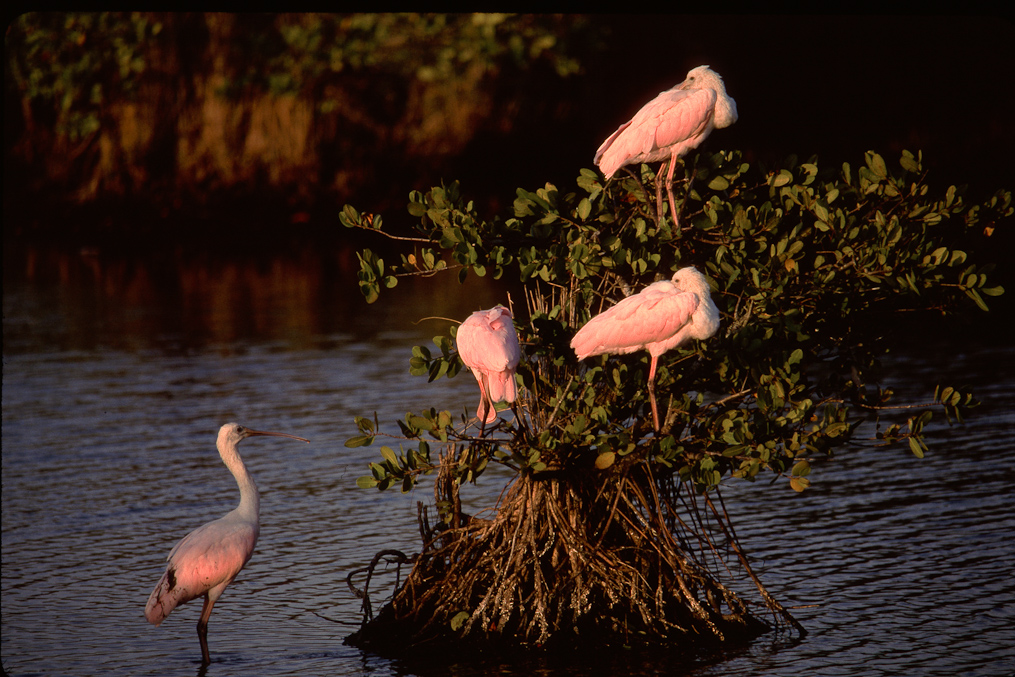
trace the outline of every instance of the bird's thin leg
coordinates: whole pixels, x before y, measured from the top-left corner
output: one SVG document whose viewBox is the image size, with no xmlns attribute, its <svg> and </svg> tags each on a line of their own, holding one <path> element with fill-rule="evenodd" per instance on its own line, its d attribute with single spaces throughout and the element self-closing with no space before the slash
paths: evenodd
<svg viewBox="0 0 1015 677">
<path fill-rule="evenodd" d="M 207 627 L 209 618 L 215 601 L 206 592 L 202 612 L 197 625 L 197 630 L 202 652 L 202 661 L 204 665 L 210 664 L 210 655 L 207 640 Z"/>
<path fill-rule="evenodd" d="M 480 440 L 484 436 L 485 432 L 485 422 L 487 409 L 485 405 L 489 405 L 485 399 L 481 403 L 481 409 L 482 411 L 479 417 L 480 426 L 479 435 Z"/>
<path fill-rule="evenodd" d="M 656 356 L 651 356 L 650 371 L 648 381 L 648 389 L 650 397 L 654 423 L 654 430 L 658 433 L 660 429 L 658 413 L 654 387 L 654 381 L 657 367 L 658 357 Z"/>
<path fill-rule="evenodd" d="M 667 175 L 666 182 L 669 204 L 671 212 L 671 216 L 674 224 L 674 230 L 679 230 L 679 222 L 673 194 L 673 179 L 674 171 L 677 160 L 676 150 L 672 154 Z"/>
<path fill-rule="evenodd" d="M 488 394 L 489 390 L 488 375 L 482 374 L 479 380 L 481 395 L 481 401 L 479 409 L 480 429 L 479 437 L 482 438 L 485 432 L 486 419 L 490 411 L 494 406 Z"/>
<path fill-rule="evenodd" d="M 666 167 L 666 163 L 665 162 L 661 164 L 655 180 L 657 192 L 656 198 L 656 204 L 657 208 L 656 213 L 656 220 L 657 226 L 662 222 L 662 206 L 663 202 L 662 191 L 662 181 L 663 172 Z"/>
</svg>

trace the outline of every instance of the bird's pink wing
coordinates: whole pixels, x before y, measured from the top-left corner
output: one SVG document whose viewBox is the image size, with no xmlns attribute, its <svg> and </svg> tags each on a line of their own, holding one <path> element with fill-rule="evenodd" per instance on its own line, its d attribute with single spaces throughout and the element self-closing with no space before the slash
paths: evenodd
<svg viewBox="0 0 1015 677">
<path fill-rule="evenodd" d="M 471 369 L 486 372 L 499 372 L 516 366 L 520 358 L 520 351 L 516 332 L 509 316 L 503 315 L 492 323 L 484 322 L 472 322 L 472 316 L 460 326 L 457 335 L 459 354 L 465 364 Z"/>
<path fill-rule="evenodd" d="M 709 88 L 699 90 L 677 90 L 669 100 L 660 103 L 654 112 L 655 128 L 654 144 L 658 149 L 681 144 L 702 134 L 713 117 L 717 94 Z"/>
<path fill-rule="evenodd" d="M 151 594 L 146 606 L 145 615 L 150 623 L 157 625 L 176 607 L 204 594 L 209 589 L 224 582 L 228 583 L 236 576 L 250 558 L 257 539 L 258 531 L 251 523 L 231 520 L 227 517 L 199 527 L 182 539 L 170 552 L 167 569 Z"/>
<path fill-rule="evenodd" d="M 520 357 L 520 348 L 516 331 L 509 314 L 505 313 L 491 322 L 492 341 L 497 345 L 491 348 L 491 352 L 496 352 L 498 358 L 496 363 L 501 364 L 503 359 L 503 367 L 490 374 L 489 383 L 489 395 L 492 402 L 502 401 L 515 402 L 517 395 L 517 388 L 515 380 L 515 373 Z"/>
<path fill-rule="evenodd" d="M 497 345 L 497 349 L 506 361 L 506 369 L 515 369 L 520 359 L 520 347 L 516 330 L 510 315 L 505 312 L 491 323 L 491 328 Z"/>
<path fill-rule="evenodd" d="M 477 413 L 478 418 L 482 418 L 485 409 L 487 423 L 493 423 L 497 415 L 491 404 L 502 400 L 514 403 L 517 395 L 514 377 L 516 367 L 520 359 L 520 350 L 517 334 L 510 314 L 505 308 L 497 312 L 492 309 L 473 314 L 459 327 L 456 338 L 459 354 L 463 362 L 472 370 L 481 390 L 481 398 Z"/>
<path fill-rule="evenodd" d="M 670 107 L 687 95 L 685 90 L 668 90 L 661 93 L 641 108 L 630 121 L 623 124 L 601 144 L 594 158 L 594 163 L 599 166 L 608 178 L 619 168 L 635 157 L 658 150 L 654 144 L 653 130 L 657 123 L 656 120 L 669 105 Z"/>
<path fill-rule="evenodd" d="M 612 145 L 615 141 L 627 128 L 631 126 L 632 121 L 629 121 L 622 125 L 609 137 L 604 141 L 598 149 L 594 157 L 594 162 L 598 167 L 602 160 L 604 154 Z"/>
<path fill-rule="evenodd" d="M 601 145 L 595 157 L 595 162 L 608 178 L 623 165 L 636 161 L 653 161 L 666 158 L 675 146 L 679 156 L 697 144 L 713 118 L 716 93 L 710 89 L 694 90 L 671 89 L 661 93 L 638 111 L 631 121 L 622 126 Z"/>
<path fill-rule="evenodd" d="M 626 298 L 613 307 L 591 319 L 575 336 L 571 343 L 579 359 L 598 354 L 624 354 L 644 349 L 647 344 L 667 340 L 688 323 L 699 302 L 696 294 L 676 291 L 670 287 L 647 288 L 640 293 Z"/>
<path fill-rule="evenodd" d="M 456 336 L 456 341 L 460 357 L 467 367 L 474 369 L 478 368 L 480 357 L 481 335 L 484 330 L 477 317 L 473 315 L 466 319 L 458 328 Z"/>
</svg>

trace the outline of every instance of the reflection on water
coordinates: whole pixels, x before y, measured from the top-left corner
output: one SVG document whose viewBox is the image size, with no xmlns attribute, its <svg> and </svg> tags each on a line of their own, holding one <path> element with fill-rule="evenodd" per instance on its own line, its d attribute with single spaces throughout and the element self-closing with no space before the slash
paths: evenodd
<svg viewBox="0 0 1015 677">
<path fill-rule="evenodd" d="M 427 315 L 462 319 L 477 309 L 505 301 L 504 285 L 472 276 L 461 286 L 453 273 L 431 278 L 403 278 L 397 287 L 384 293 L 381 303 L 367 305 L 356 286 L 357 261 L 354 249 L 343 245 L 330 250 L 306 249 L 273 256 L 262 253 L 219 255 L 156 252 L 142 258 L 98 254 L 87 250 L 70 252 L 32 248 L 5 252 L 4 293 L 6 351 L 31 350 L 33 342 L 66 350 L 104 348 L 131 350 L 149 347 L 186 349 L 207 345 L 226 345 L 247 339 L 285 342 L 289 347 L 306 347 L 306 342 L 341 333 L 363 339 L 388 331 L 414 331 L 426 339 L 446 330 L 448 322 L 412 324 Z"/>
<path fill-rule="evenodd" d="M 379 659 L 341 645 L 359 621 L 358 601 L 345 587 L 344 577 L 385 547 L 416 551 L 415 501 L 432 499 L 428 484 L 407 495 L 358 490 L 355 483 L 377 451 L 342 445 L 354 433 L 353 416 L 376 411 L 383 422 L 428 405 L 472 412 L 477 394 L 471 377 L 428 383 L 408 375 L 409 348 L 444 330 L 447 324 L 409 321 L 435 314 L 459 318 L 502 299 L 489 285 L 403 284 L 373 307 L 362 303 L 345 253 L 315 252 L 269 259 L 240 259 L 211 264 L 183 258 L 137 262 L 38 253 L 19 268 L 4 267 L 2 658 L 7 674 L 197 675 L 200 654 L 194 627 L 201 604 L 182 606 L 157 630 L 144 621 L 142 610 L 172 544 L 191 529 L 234 508 L 239 495 L 214 446 L 217 428 L 228 420 L 309 437 L 311 444 L 294 447 L 266 438 L 249 440 L 240 449 L 262 492 L 261 536 L 252 560 L 218 603 L 208 629 L 213 661 L 207 674 L 440 674 L 479 675 L 503 672 L 734 675 L 833 674 L 1006 675 L 1015 671 L 1015 598 L 1011 442 L 1015 427 L 1012 347 L 953 352 L 943 365 L 937 353 L 892 361 L 894 382 L 919 394 L 935 381 L 972 382 L 986 403 L 964 426 L 933 428 L 930 455 L 920 462 L 903 451 L 844 450 L 836 459 L 816 464 L 813 489 L 799 496 L 785 487 L 731 483 L 724 494 L 740 536 L 773 594 L 790 605 L 811 634 L 802 642 L 788 645 L 766 636 L 747 649 L 688 665 L 667 655 L 576 656 L 432 666 Z M 504 475 L 488 480 L 471 499 L 478 509 L 500 493 Z"/>
</svg>

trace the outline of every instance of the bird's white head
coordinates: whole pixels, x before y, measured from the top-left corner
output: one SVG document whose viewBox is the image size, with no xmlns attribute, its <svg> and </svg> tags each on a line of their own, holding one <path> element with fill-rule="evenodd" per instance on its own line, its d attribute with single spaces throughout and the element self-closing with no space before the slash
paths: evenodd
<svg viewBox="0 0 1015 677">
<path fill-rule="evenodd" d="M 693 266 L 689 266 L 677 270 L 672 277 L 672 282 L 683 291 L 693 291 L 698 292 L 703 288 L 708 290 L 708 282 L 704 275 Z"/>
<path fill-rule="evenodd" d="M 310 440 L 285 433 L 261 431 L 251 429 L 236 423 L 227 423 L 220 428 L 218 439 L 218 443 L 220 448 L 225 444 L 232 445 L 237 445 L 239 442 L 247 437 L 259 435 L 285 437 L 306 442 Z"/>
<path fill-rule="evenodd" d="M 690 70 L 682 83 L 677 85 L 677 89 L 710 89 L 716 92 L 717 96 L 715 110 L 715 128 L 721 128 L 728 127 L 737 121 L 738 113 L 735 100 L 727 94 L 724 83 L 721 76 L 706 65 L 702 65 Z"/>
<path fill-rule="evenodd" d="M 679 89 L 712 89 L 725 94 L 725 87 L 721 76 L 706 65 L 702 65 L 690 70 L 681 84 L 676 87 Z"/>
<path fill-rule="evenodd" d="M 236 444 L 247 436 L 245 427 L 233 422 L 223 425 L 219 430 L 218 441 L 220 446 L 225 443 Z"/>
</svg>

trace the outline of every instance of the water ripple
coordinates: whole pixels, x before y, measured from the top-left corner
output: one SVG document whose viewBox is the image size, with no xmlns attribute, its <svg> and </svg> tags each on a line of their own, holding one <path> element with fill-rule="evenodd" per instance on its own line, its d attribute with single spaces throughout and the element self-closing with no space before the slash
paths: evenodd
<svg viewBox="0 0 1015 677">
<path fill-rule="evenodd" d="M 1005 675 L 1015 673 L 1015 578 L 1015 515 L 1011 489 L 1015 394 L 1012 379 L 992 365 L 1011 362 L 1012 348 L 957 357 L 949 367 L 968 376 L 987 403 L 962 426 L 934 425 L 927 457 L 918 461 L 906 452 L 856 448 L 815 464 L 813 489 L 798 496 L 784 485 L 730 483 L 723 492 L 741 539 L 774 597 L 800 607 L 794 612 L 811 633 L 800 643 L 762 640 L 744 650 L 693 660 L 663 655 L 477 662 L 432 668 L 369 657 L 340 643 L 359 621 L 359 601 L 345 585 L 345 577 L 383 548 L 417 550 L 416 500 L 433 501 L 428 483 L 407 495 L 358 490 L 354 483 L 377 453 L 373 448 L 346 448 L 343 441 L 356 433 L 352 416 L 374 411 L 387 422 L 437 400 L 454 411 L 472 410 L 476 386 L 468 376 L 433 384 L 407 375 L 407 354 L 418 337 L 392 332 L 368 343 L 339 334 L 322 338 L 318 348 L 297 349 L 269 342 L 168 354 L 144 350 L 5 354 L 3 393 L 3 661 L 8 674 L 193 675 L 200 658 L 194 628 L 200 607 L 196 602 L 179 609 L 157 630 L 146 623 L 141 612 L 172 545 L 189 530 L 234 508 L 239 492 L 214 451 L 216 428 L 228 420 L 307 436 L 310 446 L 265 438 L 245 442 L 241 451 L 262 492 L 262 531 L 255 555 L 218 604 L 209 628 L 214 674 L 585 674 L 596 669 L 635 674 Z M 907 388 L 924 393 L 940 365 L 915 359 L 893 363 Z M 506 477 L 491 475 L 479 494 L 466 498 L 471 510 L 493 501 Z"/>
</svg>

